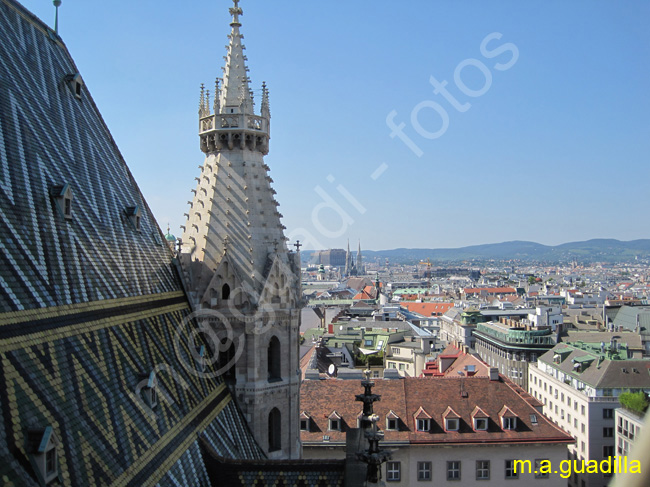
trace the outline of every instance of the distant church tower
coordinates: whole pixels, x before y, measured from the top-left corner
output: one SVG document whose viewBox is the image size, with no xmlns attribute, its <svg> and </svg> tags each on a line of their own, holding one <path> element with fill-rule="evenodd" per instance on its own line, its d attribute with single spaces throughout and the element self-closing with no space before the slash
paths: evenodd
<svg viewBox="0 0 650 487">
<path fill-rule="evenodd" d="M 362 255 L 361 251 L 360 240 L 359 240 L 357 256 L 356 263 L 356 267 L 357 275 L 360 276 L 365 274 L 363 266 Z"/>
<path fill-rule="evenodd" d="M 233 0 L 231 29 L 221 88 L 217 78 L 212 108 L 209 91 L 201 88 L 199 111 L 200 148 L 206 155 L 196 186 L 181 240 L 181 264 L 190 297 L 196 309 L 210 317 L 210 325 L 220 340 L 220 366 L 258 442 L 271 458 L 299 458 L 301 454 L 299 434 L 299 364 L 298 357 L 301 296 L 299 243 L 295 252 L 288 251 L 270 177 L 262 156 L 268 153 L 270 133 L 270 112 L 268 90 L 263 83 L 260 115 L 254 114 L 254 104 L 242 41 L 239 0 Z"/>
</svg>

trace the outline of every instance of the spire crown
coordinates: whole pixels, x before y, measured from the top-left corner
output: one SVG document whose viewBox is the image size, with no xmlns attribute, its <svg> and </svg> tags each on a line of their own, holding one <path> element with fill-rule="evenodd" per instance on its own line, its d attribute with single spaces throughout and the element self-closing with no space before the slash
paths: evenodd
<svg viewBox="0 0 650 487">
<path fill-rule="evenodd" d="M 239 5 L 239 1 L 241 0 L 233 0 L 234 7 L 229 8 L 229 12 L 233 17 L 233 19 L 230 25 L 234 27 L 235 26 L 241 26 L 241 24 L 239 20 L 239 15 L 243 15 L 243 11 Z"/>
</svg>

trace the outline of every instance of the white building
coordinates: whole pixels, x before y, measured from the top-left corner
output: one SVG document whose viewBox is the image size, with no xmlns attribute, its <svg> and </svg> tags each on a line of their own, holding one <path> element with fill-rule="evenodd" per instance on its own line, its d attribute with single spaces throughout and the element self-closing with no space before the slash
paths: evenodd
<svg viewBox="0 0 650 487">
<path fill-rule="evenodd" d="M 637 412 L 624 407 L 615 409 L 615 422 L 616 426 L 615 435 L 616 455 L 621 456 L 625 456 L 629 455 L 632 446 L 640 434 L 644 426 L 645 416 Z"/>
<path fill-rule="evenodd" d="M 536 475 L 532 472 L 515 472 L 514 460 L 530 460 L 532 465 L 548 459 L 554 467 L 566 458 L 566 446 L 574 439 L 540 413 L 541 404 L 498 374 L 492 380 L 488 377 L 376 379 L 372 393 L 381 395 L 381 401 L 374 403 L 374 413 L 379 416 L 378 424 L 385 436 L 379 447 L 392 451 L 392 457 L 383 467 L 383 479 L 387 485 L 404 486 L 419 485 L 420 481 L 428 481 L 435 485 L 446 485 L 449 480 L 455 485 L 501 486 L 529 482 L 534 486 L 566 486 L 566 481 L 558 474 Z M 305 380 L 301 388 L 301 435 L 304 459 L 342 459 L 346 457 L 346 434 L 363 424 L 362 404 L 354 398 L 363 391 L 356 380 Z"/>
<path fill-rule="evenodd" d="M 537 364 L 529 364 L 528 386 L 530 394 L 543 403 L 545 414 L 575 438 L 575 444 L 569 446 L 569 454 L 571 459 L 600 461 L 615 454 L 615 409 L 619 407 L 618 395 L 625 390 L 650 390 L 650 379 L 647 360 L 629 359 L 627 347 L 614 343 L 597 345 L 580 342 L 559 344 L 538 358 Z M 606 474 L 586 474 L 574 473 L 569 482 L 569 486 L 582 487 L 604 487 L 609 481 L 611 476 Z"/>
</svg>

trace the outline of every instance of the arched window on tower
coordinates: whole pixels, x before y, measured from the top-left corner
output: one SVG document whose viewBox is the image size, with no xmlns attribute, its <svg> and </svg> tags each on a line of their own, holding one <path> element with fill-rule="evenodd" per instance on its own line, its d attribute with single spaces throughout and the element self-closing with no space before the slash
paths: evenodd
<svg viewBox="0 0 650 487">
<path fill-rule="evenodd" d="M 273 336 L 270 341 L 268 348 L 268 382 L 281 381 L 281 347 L 279 339 L 275 336 Z"/>
<path fill-rule="evenodd" d="M 277 451 L 281 449 L 281 413 L 277 408 L 273 408 L 269 414 L 268 423 L 268 432 L 269 452 Z"/>
<path fill-rule="evenodd" d="M 235 351 L 235 344 L 226 337 L 221 343 L 221 350 L 219 353 L 219 368 L 224 380 L 227 384 L 233 384 L 236 382 Z"/>
<path fill-rule="evenodd" d="M 222 299 L 224 300 L 228 300 L 230 297 L 230 287 L 227 283 L 223 285 L 222 290 Z"/>
</svg>

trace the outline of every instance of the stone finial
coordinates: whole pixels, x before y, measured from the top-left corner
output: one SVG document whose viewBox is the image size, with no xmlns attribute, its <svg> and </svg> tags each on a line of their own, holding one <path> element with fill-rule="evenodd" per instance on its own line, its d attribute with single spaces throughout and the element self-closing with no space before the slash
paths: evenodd
<svg viewBox="0 0 650 487">
<path fill-rule="evenodd" d="M 233 16 L 233 19 L 230 25 L 233 26 L 241 26 L 241 24 L 239 20 L 239 15 L 243 15 L 243 11 L 239 6 L 239 1 L 241 0 L 233 0 L 234 7 L 233 7 L 229 9 L 229 13 Z"/>
<path fill-rule="evenodd" d="M 220 88 L 220 79 L 216 77 L 215 84 L 215 93 L 214 104 L 213 109 L 215 114 L 219 114 L 220 112 L 220 95 L 221 97 Z"/>
<path fill-rule="evenodd" d="M 262 87 L 262 97 L 261 112 L 261 116 L 270 119 L 270 109 L 269 96 L 269 92 L 267 88 L 266 82 L 263 82 Z"/>
<path fill-rule="evenodd" d="M 205 106 L 205 88 L 203 82 L 200 87 L 200 93 L 199 112 L 199 116 L 202 117 L 204 112 Z"/>
</svg>

